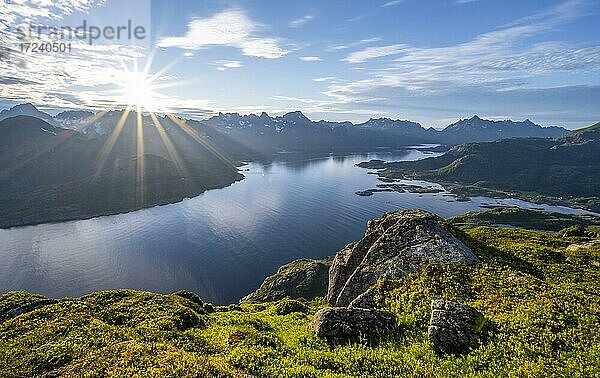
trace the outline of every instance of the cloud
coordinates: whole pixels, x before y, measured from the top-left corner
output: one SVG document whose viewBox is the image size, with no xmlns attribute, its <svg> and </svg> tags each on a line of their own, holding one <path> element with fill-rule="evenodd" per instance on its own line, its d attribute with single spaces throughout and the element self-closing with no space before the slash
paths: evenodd
<svg viewBox="0 0 600 378">
<path fill-rule="evenodd" d="M 280 40 L 270 37 L 261 37 L 256 34 L 264 26 L 250 19 L 242 9 L 230 9 L 209 17 L 192 19 L 188 24 L 188 29 L 185 35 L 177 37 L 168 37 L 161 39 L 158 43 L 158 47 L 176 47 L 189 50 L 197 50 L 213 46 L 228 46 L 240 49 L 244 55 L 273 59 L 280 58 L 289 52 L 279 46 Z"/>
<path fill-rule="evenodd" d="M 243 65 L 240 61 L 234 60 L 220 60 L 215 63 L 218 65 L 217 70 L 222 71 L 224 71 L 228 69 L 239 68 L 243 66 Z"/>
<path fill-rule="evenodd" d="M 322 59 L 320 57 L 316 56 L 305 56 L 298 58 L 303 61 L 310 62 L 321 61 Z"/>
<path fill-rule="evenodd" d="M 371 43 L 381 41 L 382 39 L 378 37 L 374 37 L 374 38 L 363 39 L 355 42 L 343 45 L 339 45 L 333 46 L 328 48 L 329 51 L 332 51 L 343 50 Z"/>
<path fill-rule="evenodd" d="M 327 77 L 323 77 L 313 78 L 312 80 L 315 82 L 324 82 L 331 81 L 335 79 L 335 77 L 329 76 Z"/>
<path fill-rule="evenodd" d="M 25 1 L 11 2 L 11 7 L 0 7 L 0 15 L 3 21 L 0 27 L 0 44 L 1 48 L 0 71 L 5 79 L 0 82 L 0 99 L 16 102 L 31 102 L 48 106 L 76 108 L 87 106 L 95 107 L 98 96 L 85 97 L 86 88 L 96 88 L 114 85 L 123 70 L 123 65 L 145 56 L 144 47 L 112 44 L 114 45 L 89 45 L 81 40 L 70 40 L 71 50 L 68 54 L 50 53 L 21 53 L 18 47 L 22 43 L 17 34 L 12 32 L 19 25 L 27 24 L 46 25 L 76 12 L 86 12 L 100 2 L 91 1 Z M 45 34 L 31 36 L 26 42 L 56 42 Z"/>
<path fill-rule="evenodd" d="M 455 5 L 459 5 L 471 3 L 479 0 L 455 0 L 453 4 Z"/>
<path fill-rule="evenodd" d="M 18 47 L 21 41 L 12 30 L 20 24 L 53 25 L 55 20 L 60 20 L 75 12 L 89 12 L 97 2 L 89 1 L 57 1 L 35 0 L 28 2 L 24 1 L 12 2 L 10 8 L 0 6 L 0 74 L 0 98 L 6 103 L 29 102 L 49 108 L 91 109 L 104 110 L 114 108 L 123 108 L 128 104 L 119 87 L 129 81 L 125 67 L 132 67 L 137 60 L 149 57 L 146 48 L 142 46 L 111 44 L 97 44 L 91 45 L 81 40 L 71 40 L 71 51 L 67 53 L 21 53 Z M 156 101 L 161 107 L 161 111 L 172 111 L 192 109 L 197 113 L 208 113 L 214 109 L 210 101 L 201 99 L 184 99 L 156 93 Z M 156 78 L 157 87 L 166 87 L 175 84 L 175 76 L 160 72 Z M 33 36 L 29 42 L 53 42 L 48 35 Z"/>
<path fill-rule="evenodd" d="M 401 3 L 403 1 L 401 0 L 395 0 L 384 3 L 380 6 L 383 7 L 388 7 L 397 5 Z"/>
<path fill-rule="evenodd" d="M 295 28 L 303 26 L 305 24 L 310 21 L 314 19 L 314 16 L 310 14 L 308 14 L 304 16 L 297 19 L 292 20 L 289 25 L 290 27 Z"/>
<path fill-rule="evenodd" d="M 542 81 L 537 79 L 555 75 L 565 86 L 578 80 L 577 75 L 600 71 L 600 46 L 582 46 L 550 41 L 540 42 L 544 34 L 554 30 L 563 24 L 583 15 L 580 1 L 571 0 L 500 27 L 496 30 L 481 34 L 466 42 L 442 47 L 421 47 L 399 44 L 366 48 L 349 54 L 343 61 L 353 64 L 365 62 L 376 58 L 390 57 L 359 70 L 365 77 L 349 81 L 336 80 L 322 93 L 339 104 L 355 103 L 378 97 L 397 98 L 404 96 L 418 96 L 481 92 L 503 93 L 534 88 Z M 533 38 L 537 43 L 530 43 Z"/>
<path fill-rule="evenodd" d="M 342 60 L 343 61 L 351 63 L 361 63 L 373 59 L 381 57 L 398 54 L 406 50 L 409 46 L 402 44 L 395 44 L 393 45 L 370 47 L 352 53 Z"/>
</svg>

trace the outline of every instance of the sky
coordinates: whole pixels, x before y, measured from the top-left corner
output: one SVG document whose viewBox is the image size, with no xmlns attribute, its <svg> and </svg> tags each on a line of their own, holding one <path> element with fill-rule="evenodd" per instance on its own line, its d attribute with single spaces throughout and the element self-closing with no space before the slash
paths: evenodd
<svg viewBox="0 0 600 378">
<path fill-rule="evenodd" d="M 299 109 L 312 119 L 361 122 L 371 118 L 386 117 L 416 121 L 427 127 L 441 127 L 476 114 L 485 119 L 530 119 L 538 124 L 580 128 L 600 121 L 600 1 L 594 0 L 527 1 L 500 0 L 292 1 L 251 1 L 35 0 L 0 0 L 0 109 L 25 101 L 52 112 L 61 109 L 102 109 L 123 107 L 135 102 L 149 111 L 166 112 L 202 119 L 220 112 L 281 114 Z M 127 25 L 144 27 L 144 38 L 98 38 L 89 43 L 90 29 L 85 39 L 71 39 L 71 52 L 20 52 L 22 42 L 64 42 L 46 34 L 22 39 L 16 30 L 35 25 L 79 27 L 84 22 L 100 29 Z"/>
</svg>

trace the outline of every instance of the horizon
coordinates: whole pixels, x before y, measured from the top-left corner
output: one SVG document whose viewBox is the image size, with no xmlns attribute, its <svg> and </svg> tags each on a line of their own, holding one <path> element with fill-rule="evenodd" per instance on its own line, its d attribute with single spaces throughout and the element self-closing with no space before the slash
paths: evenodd
<svg viewBox="0 0 600 378">
<path fill-rule="evenodd" d="M 600 34 L 595 27 L 600 19 L 600 4 L 589 0 L 548 1 L 543 5 L 510 1 L 499 3 L 482 0 L 418 2 L 413 1 L 345 2 L 308 2 L 272 5 L 268 2 L 217 1 L 205 3 L 110 0 L 104 3 L 90 0 L 49 5 L 27 1 L 1 9 L 7 26 L 0 35 L 0 43 L 8 52 L 0 62 L 5 77 L 0 81 L 0 109 L 28 101 L 43 110 L 123 108 L 133 102 L 155 112 L 176 114 L 184 118 L 203 119 L 220 112 L 279 115 L 296 108 L 311 118 L 360 123 L 372 118 L 419 120 L 420 124 L 439 129 L 467 115 L 477 114 L 489 120 L 530 119 L 536 124 L 578 129 L 595 123 L 600 102 Z M 27 23 L 74 29 L 80 25 L 96 28 L 144 28 L 143 38 L 109 38 L 104 34 L 92 40 L 93 29 L 83 33 L 88 40 L 69 40 L 69 52 L 18 52 L 19 26 Z M 44 42 L 52 39 L 38 29 L 36 38 Z"/>
<path fill-rule="evenodd" d="M 354 125 L 358 125 L 373 120 L 387 119 L 393 122 L 409 122 L 416 123 L 424 129 L 433 129 L 439 131 L 458 122 L 474 119 L 478 119 L 484 121 L 524 123 L 528 121 L 536 125 L 544 128 L 563 127 L 559 125 L 543 125 L 535 122 L 528 118 L 522 120 L 506 119 L 494 119 L 480 116 L 476 113 L 469 117 L 462 117 L 444 126 L 440 127 L 429 126 L 417 121 L 409 119 L 384 117 L 370 118 L 364 121 L 358 122 L 354 122 L 347 120 L 336 121 L 324 119 L 314 119 L 306 115 L 302 110 L 292 110 L 279 114 L 270 114 L 265 111 L 257 113 L 221 112 L 206 118 L 198 118 L 173 115 L 179 118 L 204 122 L 209 120 L 214 117 L 229 114 L 234 114 L 242 117 L 247 116 L 253 116 L 260 117 L 263 112 L 271 118 L 282 117 L 289 114 L 300 113 L 311 121 L 316 123 L 321 122 L 331 122 L 342 123 L 349 122 Z M 31 105 L 37 110 L 45 113 L 54 118 L 59 114 L 63 112 L 76 111 L 86 111 L 95 114 L 99 112 L 126 112 L 127 108 L 98 110 L 90 109 L 55 109 L 50 111 L 31 103 L 22 103 L 7 107 L 0 107 L 0 112 L 7 111 L 19 106 Z M 168 117 L 168 113 L 154 112 L 155 115 L 164 118 Z M 142 111 L 142 116 L 146 117 L 151 116 L 152 112 L 146 111 Z M 567 129 L 570 130 L 577 130 L 595 125 L 597 122 L 577 129 Z"/>
</svg>

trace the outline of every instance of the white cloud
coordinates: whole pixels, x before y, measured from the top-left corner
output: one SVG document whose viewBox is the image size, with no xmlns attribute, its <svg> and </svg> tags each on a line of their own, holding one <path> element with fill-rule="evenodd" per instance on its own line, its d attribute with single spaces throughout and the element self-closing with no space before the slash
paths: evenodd
<svg viewBox="0 0 600 378">
<path fill-rule="evenodd" d="M 470 3 L 477 1 L 479 0 L 455 0 L 454 5 L 460 5 Z"/>
<path fill-rule="evenodd" d="M 382 39 L 378 37 L 374 37 L 374 38 L 363 39 L 355 42 L 343 45 L 338 45 L 328 48 L 329 51 L 334 51 L 347 49 L 370 43 L 381 41 Z"/>
<path fill-rule="evenodd" d="M 52 25 L 55 20 L 62 19 L 75 12 L 87 11 L 94 5 L 94 1 L 57 1 L 41 0 L 12 2 L 10 7 L 4 7 L 0 0 L 0 16 L 4 22 L 0 24 L 0 45 L 3 56 L 0 60 L 0 98 L 5 102 L 29 102 L 49 108 L 100 109 L 122 108 L 128 105 L 118 86 L 125 85 L 130 80 L 124 67 L 132 67 L 136 60 L 147 58 L 147 50 L 141 46 L 110 44 L 99 44 L 89 45 L 85 40 L 71 40 L 71 51 L 67 53 L 20 53 L 18 48 L 20 41 L 15 33 L 11 33 L 1 27 L 13 28 L 17 25 L 28 24 Z M 210 112 L 212 105 L 209 100 L 181 98 L 155 93 L 156 104 L 160 104 L 161 111 L 190 111 L 195 114 Z M 176 77 L 159 71 L 155 79 L 157 87 L 165 87 L 176 84 Z M 33 36 L 31 42 L 53 42 L 48 35 Z"/>
<path fill-rule="evenodd" d="M 316 56 L 305 56 L 298 58 L 303 61 L 310 62 L 321 61 L 322 59 L 320 57 Z"/>
<path fill-rule="evenodd" d="M 297 19 L 292 20 L 289 25 L 291 27 L 295 28 L 303 26 L 305 24 L 310 21 L 314 19 L 314 16 L 310 14 L 308 14 L 304 16 Z"/>
<path fill-rule="evenodd" d="M 383 7 L 388 7 L 397 5 L 401 3 L 403 1 L 401 0 L 395 0 L 384 3 L 380 6 Z"/>
<path fill-rule="evenodd" d="M 191 50 L 196 50 L 213 46 L 228 46 L 240 49 L 244 55 L 273 59 L 280 58 L 289 52 L 280 47 L 278 39 L 270 37 L 258 37 L 257 32 L 264 26 L 250 19 L 242 9 L 230 9 L 206 18 L 192 19 L 188 24 L 188 29 L 184 36 L 176 37 L 168 37 L 161 39 L 158 43 L 158 47 L 176 47 Z"/>
<path fill-rule="evenodd" d="M 531 44 L 532 37 L 539 41 L 541 36 L 582 15 L 580 1 L 571 0 L 549 9 L 518 20 L 491 32 L 480 34 L 468 42 L 442 47 L 426 48 L 400 44 L 367 48 L 351 53 L 343 60 L 351 64 L 364 62 L 376 58 L 388 56 L 392 58 L 375 68 L 371 66 L 361 71 L 367 76 L 358 80 L 331 83 L 324 93 L 339 103 L 351 103 L 378 96 L 398 96 L 409 93 L 413 95 L 435 94 L 462 91 L 483 91 L 502 92 L 535 87 L 537 78 L 558 74 L 573 75 L 600 71 L 600 46 L 577 46 L 549 41 Z"/>
<path fill-rule="evenodd" d="M 240 61 L 234 60 L 220 60 L 215 63 L 218 65 L 217 70 L 222 71 L 224 71 L 228 69 L 239 68 L 243 66 L 243 65 Z"/>
<path fill-rule="evenodd" d="M 331 81 L 335 79 L 335 77 L 329 76 L 327 77 L 323 77 L 313 78 L 312 80 L 315 82 L 324 82 Z"/>
<path fill-rule="evenodd" d="M 409 46 L 402 44 L 396 44 L 392 45 L 382 46 L 369 47 L 362 50 L 351 53 L 347 57 L 341 60 L 351 63 L 360 63 L 364 62 L 368 60 L 391 55 L 396 55 L 406 50 Z"/>
</svg>

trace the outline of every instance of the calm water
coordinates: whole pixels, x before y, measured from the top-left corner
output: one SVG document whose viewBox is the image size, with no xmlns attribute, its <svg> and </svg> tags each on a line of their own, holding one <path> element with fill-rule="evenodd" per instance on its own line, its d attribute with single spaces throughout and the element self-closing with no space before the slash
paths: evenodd
<svg viewBox="0 0 600 378">
<path fill-rule="evenodd" d="M 257 287 L 267 275 L 272 274 L 280 265 L 301 257 L 319 258 L 333 254 L 348 243 L 362 237 L 367 220 L 389 210 L 422 208 L 446 217 L 478 209 L 480 205 L 501 203 L 571 212 L 568 208 L 534 205 L 518 200 L 500 201 L 481 197 L 469 202 L 457 202 L 445 194 L 377 193 L 369 197 L 354 195 L 356 191 L 376 187 L 377 178 L 354 164 L 370 159 L 395 160 L 413 160 L 436 155 L 414 150 L 342 157 L 333 157 L 292 162 L 278 162 L 265 166 L 255 163 L 247 165 L 246 179 L 227 188 L 209 191 L 197 197 L 174 204 L 88 220 L 31 226 L 0 230 L 0 292 L 12 290 L 27 290 L 53 297 L 78 296 L 92 291 L 125 287 L 166 293 L 185 288 L 196 292 L 205 299 L 219 304 L 234 302 Z"/>
</svg>

